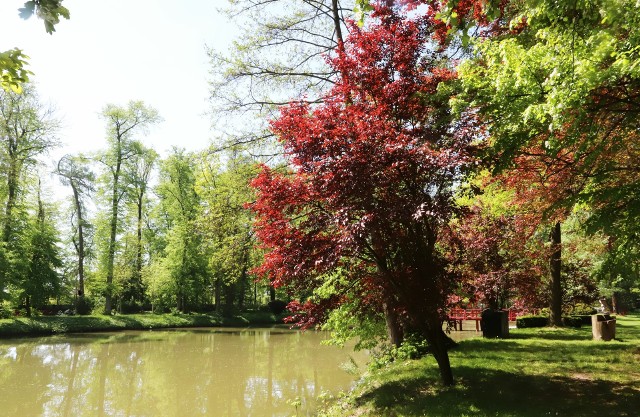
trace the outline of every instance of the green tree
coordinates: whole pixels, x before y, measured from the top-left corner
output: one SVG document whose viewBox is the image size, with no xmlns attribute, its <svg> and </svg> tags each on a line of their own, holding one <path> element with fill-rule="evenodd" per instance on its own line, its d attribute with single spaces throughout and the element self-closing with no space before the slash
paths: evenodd
<svg viewBox="0 0 640 417">
<path fill-rule="evenodd" d="M 245 305 L 246 299 L 252 288 L 250 270 L 258 264 L 260 255 L 252 228 L 254 214 L 244 206 L 255 199 L 255 191 L 249 187 L 249 181 L 258 174 L 257 164 L 248 157 L 232 153 L 224 167 L 220 169 L 217 159 L 211 154 L 207 154 L 202 157 L 201 171 L 199 169 L 196 189 L 202 201 L 202 208 L 198 221 L 204 237 L 204 243 L 207 247 L 210 267 L 215 277 L 214 288 L 214 298 L 217 310 L 220 312 L 222 292 L 225 291 L 225 307 L 228 311 L 233 305 L 241 308 Z M 253 286 L 254 303 L 256 298 L 257 287 Z"/>
<path fill-rule="evenodd" d="M 108 231 L 109 235 L 104 252 L 104 266 L 106 279 L 105 300 L 105 314 L 111 314 L 113 298 L 113 282 L 118 230 L 121 211 L 129 185 L 123 181 L 125 166 L 135 160 L 139 146 L 132 138 L 137 134 L 147 133 L 148 128 L 161 120 L 156 110 L 147 106 L 142 101 L 130 101 L 126 108 L 110 104 L 103 109 L 102 116 L 107 123 L 108 148 L 99 155 L 97 159 L 102 164 L 105 187 L 109 194 Z"/>
<path fill-rule="evenodd" d="M 28 260 L 28 271 L 19 284 L 22 298 L 28 315 L 31 315 L 31 307 L 40 307 L 48 302 L 48 298 L 57 296 L 60 289 L 61 282 L 59 269 L 62 265 L 58 245 L 58 236 L 55 225 L 46 214 L 45 205 L 41 199 L 40 190 L 38 186 L 37 198 L 38 202 L 36 216 L 30 222 L 27 234 L 28 242 L 26 256 Z"/>
<path fill-rule="evenodd" d="M 73 230 L 72 241 L 77 259 L 77 278 L 76 293 L 78 297 L 78 305 L 83 304 L 83 300 L 85 295 L 85 260 L 88 248 L 86 244 L 86 231 L 89 226 L 86 216 L 86 204 L 94 189 L 95 176 L 88 165 L 86 160 L 83 156 L 74 157 L 69 155 L 65 155 L 59 160 L 56 172 L 59 176 L 62 183 L 71 187 L 73 195 L 73 212 L 70 219 Z"/>
<path fill-rule="evenodd" d="M 131 162 L 125 169 L 125 175 L 126 181 L 129 185 L 128 192 L 129 193 L 128 200 L 134 212 L 135 236 L 134 250 L 135 254 L 134 268 L 130 276 L 127 281 L 123 297 L 128 300 L 142 303 L 144 293 L 142 276 L 144 248 L 143 235 L 145 224 L 145 217 L 149 208 L 148 194 L 151 177 L 159 155 L 156 151 L 139 143 L 136 154 Z"/>
<path fill-rule="evenodd" d="M 522 180 L 522 186 L 545 191 L 536 210 L 546 215 L 544 220 L 554 226 L 555 246 L 560 249 L 557 223 L 562 221 L 577 203 L 586 203 L 590 208 L 591 216 L 587 223 L 592 231 L 602 230 L 615 238 L 627 233 L 637 233 L 638 229 L 627 227 L 640 212 L 640 177 L 635 163 L 640 157 L 637 141 L 637 96 L 640 91 L 639 9 L 629 0 L 574 2 L 528 1 L 509 2 L 500 10 L 494 1 L 488 6 L 495 18 L 503 10 L 501 18 L 491 23 L 478 21 L 484 36 L 474 43 L 474 56 L 459 67 L 464 93 L 457 96 L 454 103 L 461 112 L 480 116 L 492 151 L 491 159 L 499 170 L 510 169 Z M 558 296 L 556 292 L 553 312 L 554 322 L 559 323 Z M 560 271 L 559 256 L 555 254 L 552 271 Z M 463 2 L 452 2 L 448 7 L 454 11 Z M 467 16 L 458 15 L 455 23 L 461 23 Z M 524 174 L 523 164 L 532 172 Z M 553 282 L 560 281 L 556 272 Z"/>
<path fill-rule="evenodd" d="M 218 147 L 250 147 L 253 152 L 265 155 L 274 151 L 269 140 L 272 136 L 267 130 L 267 121 L 277 115 L 277 107 L 294 99 L 303 99 L 313 102 L 321 101 L 321 94 L 333 84 L 335 72 L 325 61 L 325 57 L 337 48 L 343 41 L 346 30 L 345 20 L 353 16 L 354 0 L 298 0 L 287 2 L 286 6 L 279 2 L 268 0 L 231 0 L 226 12 L 230 19 L 238 23 L 240 34 L 229 51 L 223 52 L 210 49 L 208 53 L 211 61 L 210 102 L 217 129 L 226 132 L 226 138 Z"/>
<path fill-rule="evenodd" d="M 25 192 L 27 174 L 38 162 L 38 158 L 57 145 L 58 141 L 55 135 L 59 126 L 58 121 L 54 118 L 52 109 L 41 104 L 33 85 L 26 85 L 24 91 L 20 94 L 10 91 L 0 90 L 0 145 L 1 187 L 4 209 L 2 220 L 2 233 L 1 238 L 6 256 L 19 260 L 19 252 L 14 256 L 7 253 L 16 250 L 20 232 L 25 230 L 21 217 L 19 204 Z M 0 274 L 0 298 L 4 293 L 7 283 L 19 268 L 7 267 Z"/>
<path fill-rule="evenodd" d="M 195 156 L 175 147 L 169 156 L 160 163 L 160 177 L 156 192 L 160 199 L 159 204 L 160 215 L 163 221 L 163 235 L 164 245 L 161 257 L 155 257 L 155 264 L 152 268 L 165 270 L 160 273 L 160 277 L 170 277 L 171 285 L 167 286 L 166 278 L 160 286 L 165 289 L 172 289 L 176 291 L 171 295 L 178 311 L 186 311 L 205 302 L 208 271 L 204 254 L 201 233 L 196 227 L 197 218 L 200 207 L 200 199 L 195 190 L 195 174 L 194 170 Z M 159 286 L 151 283 L 154 288 Z"/>
</svg>

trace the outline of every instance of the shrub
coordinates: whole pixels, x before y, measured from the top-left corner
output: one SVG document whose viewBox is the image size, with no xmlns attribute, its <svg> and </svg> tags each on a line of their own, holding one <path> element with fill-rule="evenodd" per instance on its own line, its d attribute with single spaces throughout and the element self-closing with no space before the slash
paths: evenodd
<svg viewBox="0 0 640 417">
<path fill-rule="evenodd" d="M 563 317 L 562 320 L 563 325 L 567 327 L 579 328 L 583 325 L 582 318 L 579 316 L 569 316 L 567 317 Z"/>
<path fill-rule="evenodd" d="M 14 313 L 13 314 L 13 309 L 8 304 L 2 303 L 0 301 L 0 319 L 8 319 L 13 317 Z"/>
<path fill-rule="evenodd" d="M 570 309 L 569 314 L 571 316 L 581 316 L 585 315 L 589 316 L 597 313 L 596 309 L 592 306 L 588 304 L 582 303 L 577 303 Z"/>
<path fill-rule="evenodd" d="M 544 327 L 548 325 L 548 317 L 540 315 L 526 315 L 516 318 L 516 324 L 517 328 L 527 328 L 540 327 Z"/>
<path fill-rule="evenodd" d="M 81 315 L 87 315 L 91 314 L 93 307 L 93 303 L 91 299 L 85 296 L 86 297 L 79 297 L 76 302 L 75 310 L 76 314 Z"/>
<path fill-rule="evenodd" d="M 134 301 L 123 301 L 120 306 L 120 313 L 125 314 L 134 314 L 139 313 L 142 311 L 142 307 L 137 303 Z"/>
<path fill-rule="evenodd" d="M 287 306 L 287 303 L 283 301 L 279 300 L 269 301 L 268 306 L 269 308 L 272 313 L 277 315 L 282 313 L 286 310 Z"/>
<path fill-rule="evenodd" d="M 43 306 L 38 309 L 42 315 L 49 316 L 54 316 L 63 313 L 68 310 L 72 310 L 76 307 L 71 304 L 58 304 L 54 305 L 47 305 Z"/>
<path fill-rule="evenodd" d="M 582 325 L 591 325 L 592 320 L 591 318 L 592 314 L 582 314 L 580 315 L 572 315 L 572 317 L 579 319 Z"/>
</svg>

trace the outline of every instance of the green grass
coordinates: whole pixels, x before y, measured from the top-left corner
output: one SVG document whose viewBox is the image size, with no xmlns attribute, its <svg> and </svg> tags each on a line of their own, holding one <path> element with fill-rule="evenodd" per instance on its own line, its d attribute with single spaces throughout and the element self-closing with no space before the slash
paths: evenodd
<svg viewBox="0 0 640 417">
<path fill-rule="evenodd" d="M 139 330 L 165 328 L 198 327 L 212 327 L 227 326 L 240 327 L 252 325 L 267 325 L 281 322 L 281 318 L 266 312 L 248 312 L 230 317 L 225 317 L 215 314 L 140 314 L 105 316 L 101 315 L 81 316 L 47 316 L 28 318 L 0 319 L 0 338 L 49 335 L 63 333 L 74 333 L 123 330 Z"/>
<path fill-rule="evenodd" d="M 397 363 L 364 378 L 355 390 L 340 402 L 327 411 L 326 416 L 374 416 L 378 417 L 423 416 L 498 416 L 502 417 L 581 416 L 637 416 L 640 411 L 640 314 L 634 314 L 626 317 L 619 317 L 617 323 L 617 340 L 608 342 L 592 341 L 590 325 L 579 329 L 512 329 L 510 338 L 505 340 L 471 339 L 463 341 L 450 355 L 456 382 L 454 387 L 443 387 L 439 382 L 437 368 L 432 357 Z"/>
</svg>

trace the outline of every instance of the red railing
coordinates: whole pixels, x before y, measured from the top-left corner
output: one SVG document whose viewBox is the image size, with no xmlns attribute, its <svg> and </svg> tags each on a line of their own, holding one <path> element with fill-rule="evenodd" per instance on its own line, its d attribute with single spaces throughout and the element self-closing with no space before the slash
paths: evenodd
<svg viewBox="0 0 640 417">
<path fill-rule="evenodd" d="M 482 309 L 474 308 L 468 309 L 454 308 L 449 311 L 447 318 L 448 320 L 456 330 L 462 330 L 462 320 L 474 320 L 476 323 L 476 330 L 479 331 L 480 327 L 479 323 L 481 318 Z M 525 310 L 519 309 L 508 309 L 507 311 L 509 315 L 509 321 L 515 321 L 520 316 L 530 314 L 538 314 L 540 309 L 529 309 Z"/>
</svg>

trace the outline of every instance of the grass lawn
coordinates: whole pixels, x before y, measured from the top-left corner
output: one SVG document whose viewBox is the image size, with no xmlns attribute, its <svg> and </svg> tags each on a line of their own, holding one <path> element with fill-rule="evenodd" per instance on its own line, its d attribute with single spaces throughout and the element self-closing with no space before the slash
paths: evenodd
<svg viewBox="0 0 640 417">
<path fill-rule="evenodd" d="M 240 326 L 257 325 L 268 325 L 281 322 L 281 318 L 267 312 L 246 312 L 230 317 L 225 317 L 215 314 L 138 314 L 106 316 L 102 315 L 80 316 L 47 316 L 28 318 L 0 319 L 0 338 L 49 335 L 54 334 L 122 330 L 139 330 L 165 328 L 196 327 Z"/>
<path fill-rule="evenodd" d="M 463 341 L 450 354 L 456 383 L 455 387 L 445 388 L 440 383 L 435 360 L 430 356 L 419 360 L 399 362 L 365 377 L 354 391 L 326 412 L 326 416 L 373 416 L 377 417 L 422 416 L 522 416 L 532 417 L 555 416 L 640 416 L 640 313 L 617 318 L 616 341 L 604 342 L 591 340 L 591 326 L 586 326 L 580 329 L 552 328 L 530 329 L 511 329 L 510 338 L 503 340 L 475 338 Z"/>
</svg>

